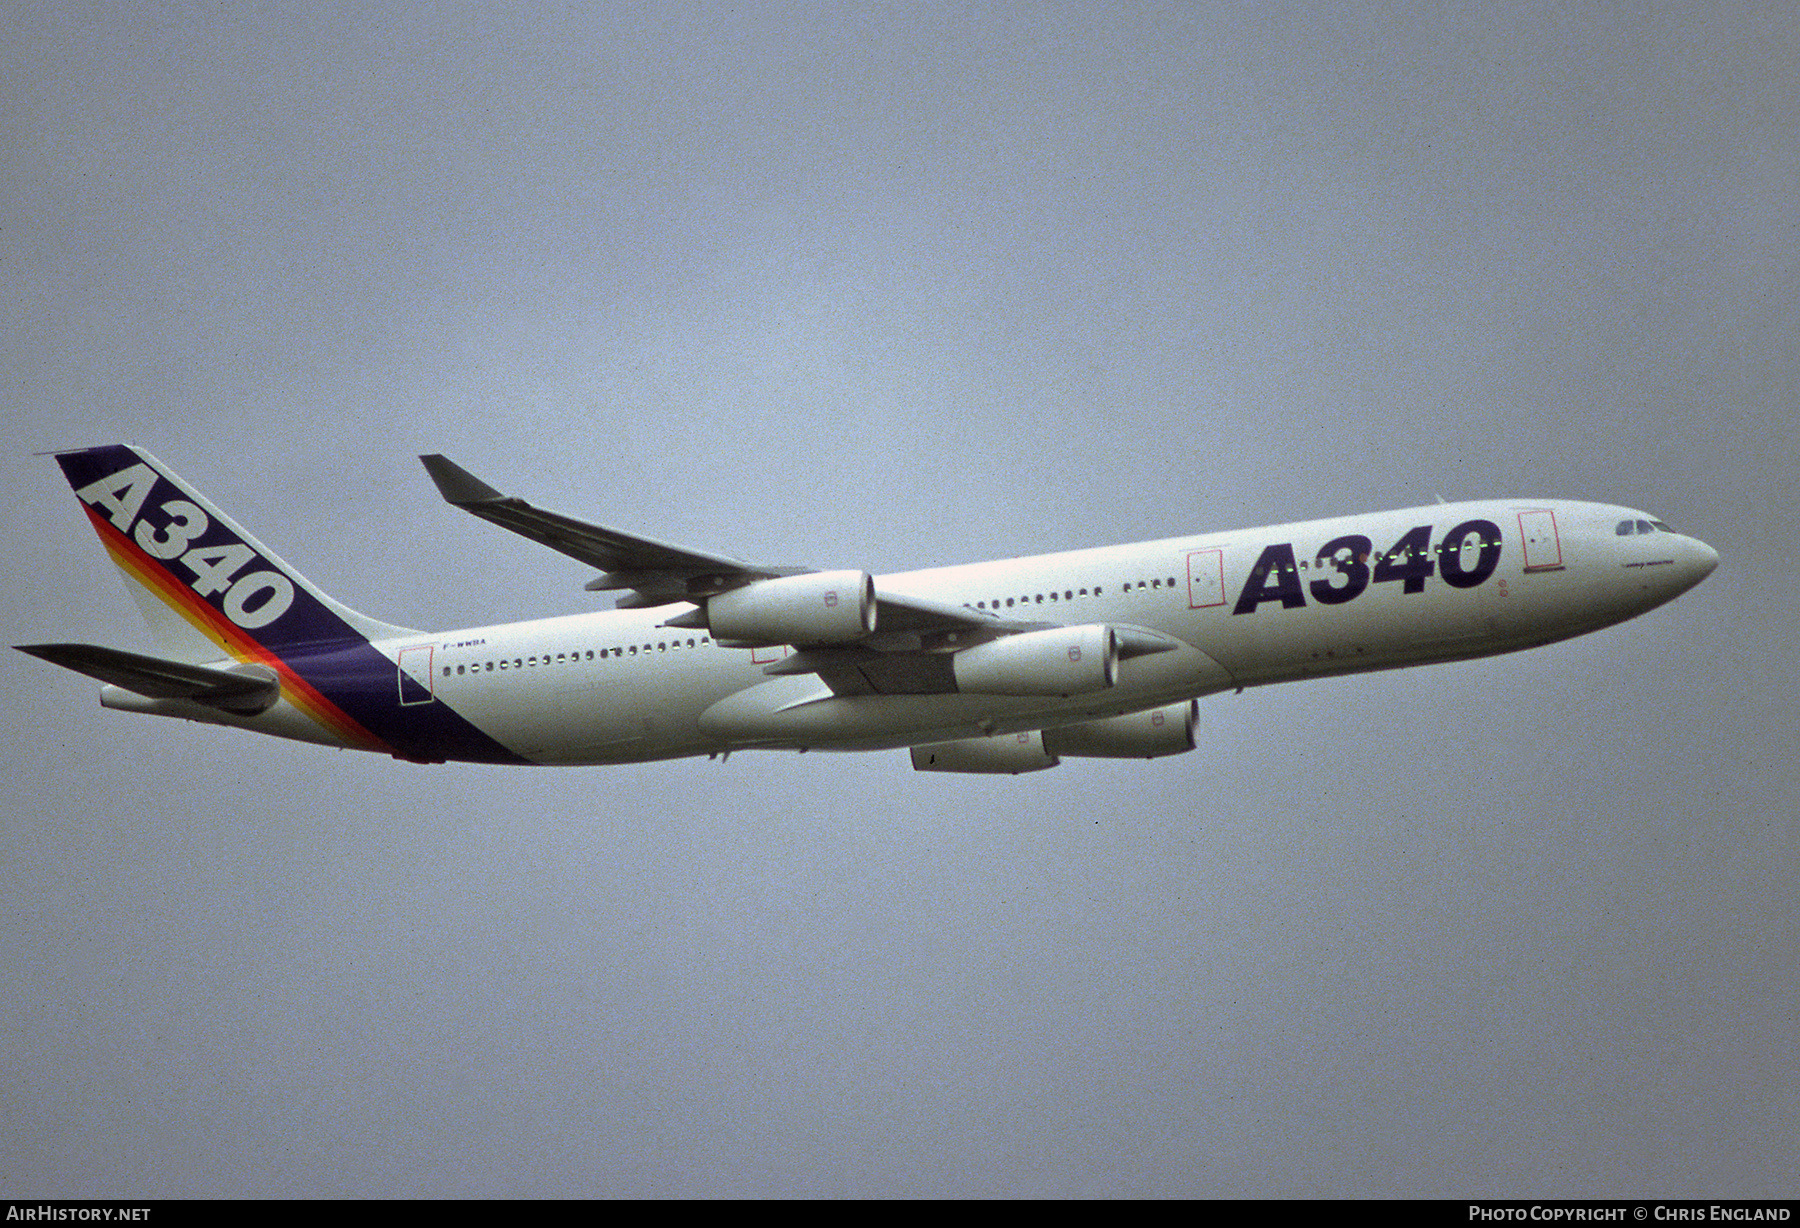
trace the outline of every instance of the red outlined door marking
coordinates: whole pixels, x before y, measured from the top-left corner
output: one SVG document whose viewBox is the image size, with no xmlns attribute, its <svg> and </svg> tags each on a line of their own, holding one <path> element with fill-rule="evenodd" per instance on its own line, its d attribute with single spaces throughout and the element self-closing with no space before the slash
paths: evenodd
<svg viewBox="0 0 1800 1228">
<path fill-rule="evenodd" d="M 1519 512 L 1518 518 L 1524 550 L 1524 570 L 1528 572 L 1560 569 L 1564 567 L 1559 535 L 1553 510 Z"/>
<path fill-rule="evenodd" d="M 1187 566 L 1189 609 L 1209 608 L 1225 604 L 1223 580 L 1223 549 L 1190 550 L 1186 555 Z"/>
<path fill-rule="evenodd" d="M 400 649 L 397 661 L 398 667 L 397 682 L 399 690 L 399 703 L 403 706 L 434 702 L 433 659 L 434 646 L 427 645 Z"/>
</svg>

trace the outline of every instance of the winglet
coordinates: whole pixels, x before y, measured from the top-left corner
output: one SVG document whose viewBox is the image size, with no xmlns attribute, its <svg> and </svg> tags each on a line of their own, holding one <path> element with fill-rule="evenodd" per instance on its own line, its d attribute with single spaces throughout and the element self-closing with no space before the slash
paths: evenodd
<svg viewBox="0 0 1800 1228">
<path fill-rule="evenodd" d="M 419 457 L 444 499 L 454 505 L 499 501 L 505 498 L 501 493 L 479 480 L 443 455 L 433 454 Z"/>
</svg>

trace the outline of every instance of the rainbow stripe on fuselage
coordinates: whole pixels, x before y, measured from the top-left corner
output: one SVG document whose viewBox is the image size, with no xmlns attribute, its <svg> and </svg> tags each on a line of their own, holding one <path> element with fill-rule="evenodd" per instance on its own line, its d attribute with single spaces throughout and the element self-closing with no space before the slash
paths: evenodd
<svg viewBox="0 0 1800 1228">
<path fill-rule="evenodd" d="M 403 706 L 397 660 L 371 642 L 370 631 L 404 632 L 348 610 L 326 596 L 148 454 L 128 446 L 114 445 L 56 454 L 106 550 L 125 576 L 218 648 L 225 658 L 272 668 L 280 679 L 282 699 L 340 745 L 426 761 L 527 762 L 439 702 Z"/>
</svg>

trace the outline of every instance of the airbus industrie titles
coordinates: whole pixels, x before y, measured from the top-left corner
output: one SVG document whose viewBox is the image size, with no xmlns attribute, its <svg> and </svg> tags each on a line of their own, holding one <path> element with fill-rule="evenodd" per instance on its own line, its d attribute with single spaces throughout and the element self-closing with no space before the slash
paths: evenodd
<svg viewBox="0 0 1800 1228">
<path fill-rule="evenodd" d="M 884 575 L 762 566 L 588 524 L 500 494 L 439 455 L 421 458 L 446 501 L 599 570 L 587 588 L 618 593 L 615 609 L 441 633 L 415 631 L 362 616 L 321 592 L 146 451 L 118 444 L 58 453 L 55 457 L 156 635 L 156 656 L 70 642 L 21 646 L 21 650 L 102 681 L 102 704 L 426 762 L 601 764 L 768 749 L 869 750 L 907 747 L 918 770 L 1015 773 L 1053 766 L 1063 757 L 1152 758 L 1193 749 L 1198 698 L 1232 688 L 1513 652 L 1613 625 L 1671 600 L 1711 573 L 1719 558 L 1709 546 L 1636 509 L 1584 502 L 1512 499 L 1450 504 Z"/>
</svg>

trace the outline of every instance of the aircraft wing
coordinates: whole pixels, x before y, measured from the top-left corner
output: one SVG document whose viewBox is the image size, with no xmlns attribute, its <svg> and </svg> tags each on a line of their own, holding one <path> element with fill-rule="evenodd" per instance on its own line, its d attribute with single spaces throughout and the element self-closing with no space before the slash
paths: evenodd
<svg viewBox="0 0 1800 1228">
<path fill-rule="evenodd" d="M 590 590 L 628 590 L 632 593 L 617 603 L 626 608 L 645 607 L 710 595 L 751 581 L 801 573 L 809 569 L 760 567 L 732 558 L 697 551 L 583 522 L 535 507 L 520 498 L 503 495 L 439 454 L 420 458 L 446 502 L 600 570 L 605 573 L 587 585 Z"/>
<path fill-rule="evenodd" d="M 591 591 L 629 591 L 617 604 L 623 608 L 640 608 L 705 598 L 754 581 L 810 573 L 812 568 L 763 566 L 614 530 L 536 508 L 521 499 L 501 494 L 440 454 L 420 457 L 446 502 L 600 570 L 605 573 L 585 585 Z M 876 592 L 878 634 L 901 633 L 915 635 L 952 630 L 982 630 L 1006 633 L 1054 625 L 1006 620 L 946 603 Z"/>
<path fill-rule="evenodd" d="M 420 457 L 446 502 L 604 572 L 585 586 L 591 591 L 628 591 L 617 603 L 620 608 L 644 608 L 687 601 L 701 608 L 670 618 L 664 625 L 672 627 L 707 627 L 707 599 L 761 581 L 816 573 L 814 569 L 757 565 L 587 523 L 539 508 L 495 490 L 439 454 Z M 965 606 L 875 590 L 875 631 L 849 642 L 796 643 L 797 652 L 764 671 L 773 675 L 818 673 L 837 694 L 914 692 L 931 693 L 952 690 L 950 653 L 983 641 L 1060 627 L 1060 623 L 1012 620 Z M 1144 628 L 1116 627 L 1117 649 L 1121 659 L 1168 651 L 1180 646 L 1173 638 Z"/>
</svg>

